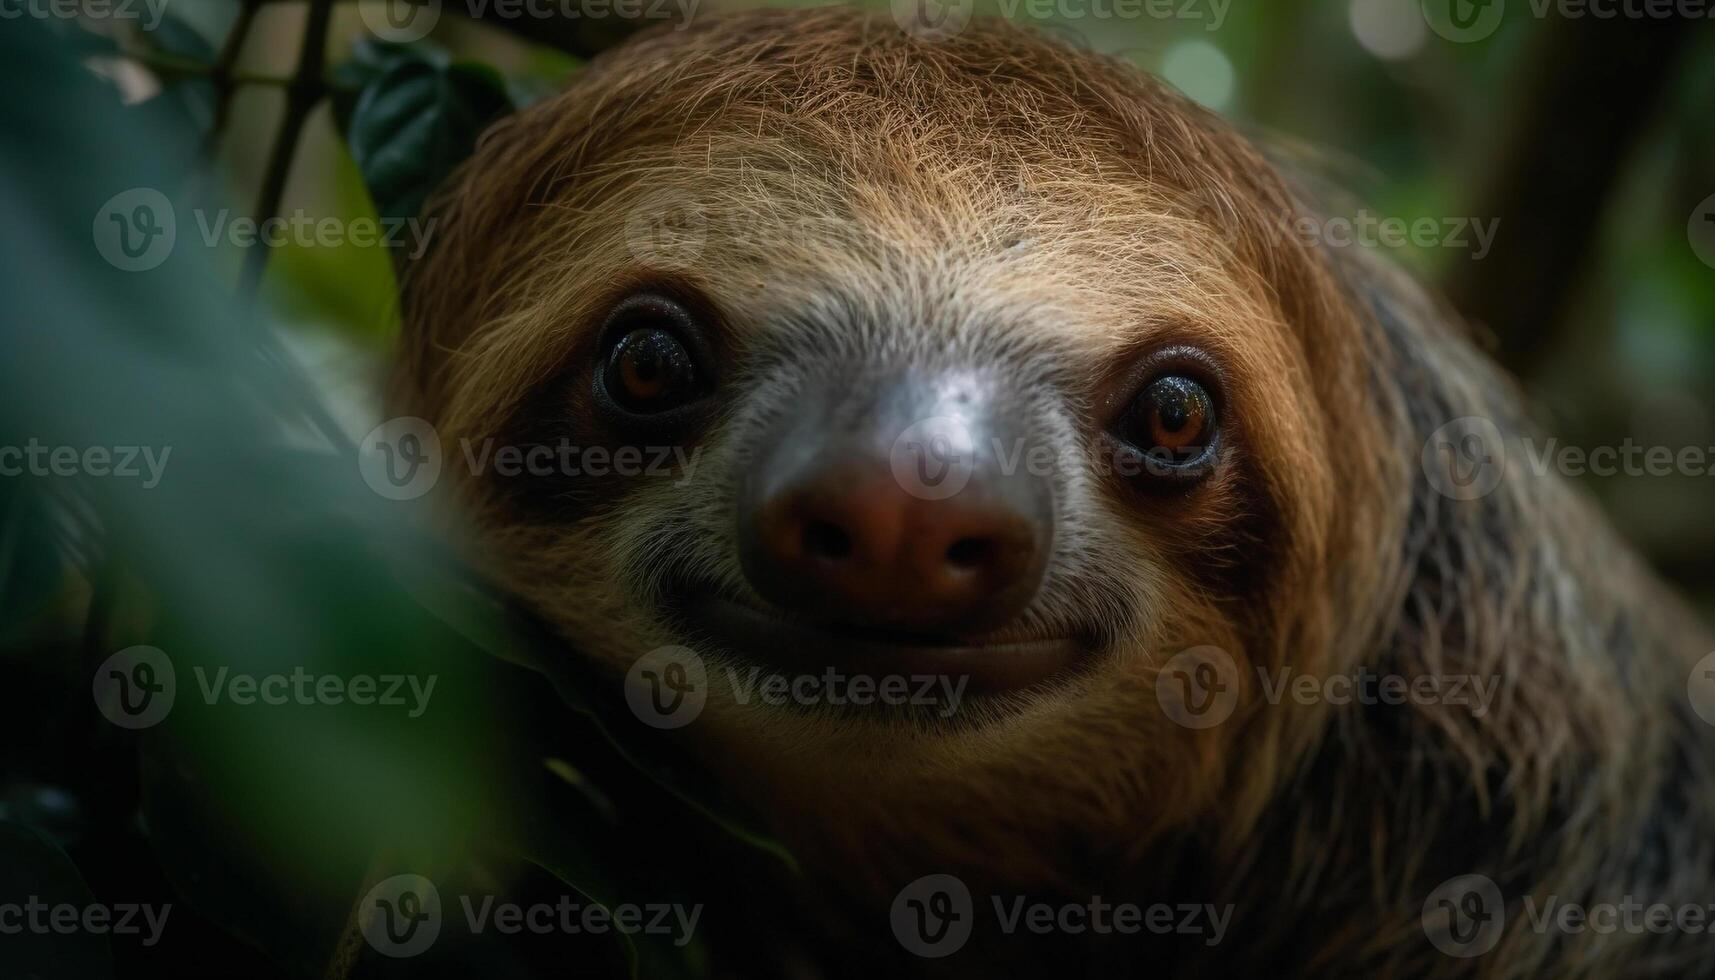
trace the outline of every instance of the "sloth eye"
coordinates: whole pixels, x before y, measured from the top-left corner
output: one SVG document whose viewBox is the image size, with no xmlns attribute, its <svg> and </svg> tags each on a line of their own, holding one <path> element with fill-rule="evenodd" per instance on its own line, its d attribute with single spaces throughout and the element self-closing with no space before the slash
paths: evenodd
<svg viewBox="0 0 1715 980">
<path fill-rule="evenodd" d="M 1214 401 L 1202 384 L 1186 376 L 1170 374 L 1158 377 L 1146 385 L 1134 401 L 1116 434 L 1133 449 L 1144 456 L 1144 470 L 1152 475 L 1183 479 L 1203 476 L 1213 459 L 1217 434 Z"/>
<path fill-rule="evenodd" d="M 621 417 L 660 416 L 697 400 L 707 388 L 694 351 L 695 322 L 690 313 L 677 303 L 662 296 L 642 295 L 625 300 L 610 316 L 604 333 L 608 338 L 596 376 L 599 399 Z"/>
<path fill-rule="evenodd" d="M 694 363 L 684 345 L 670 332 L 657 328 L 639 328 L 624 334 L 614 346 L 607 360 L 607 388 L 610 395 L 625 408 L 640 414 L 653 414 L 683 403 L 695 392 L 697 375 Z"/>
<path fill-rule="evenodd" d="M 1145 389 L 1139 403 L 1140 419 L 1149 428 L 1146 448 L 1166 450 L 1176 454 L 1191 450 L 1200 452 L 1211 424 L 1212 407 L 1206 391 L 1194 381 L 1177 375 L 1156 379 Z"/>
</svg>

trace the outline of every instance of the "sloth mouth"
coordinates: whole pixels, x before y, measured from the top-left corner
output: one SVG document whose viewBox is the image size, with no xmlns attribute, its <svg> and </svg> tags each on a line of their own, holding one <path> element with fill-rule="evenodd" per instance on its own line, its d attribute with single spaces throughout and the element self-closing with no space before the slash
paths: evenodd
<svg viewBox="0 0 1715 980">
<path fill-rule="evenodd" d="M 919 679 L 937 677 L 966 683 L 973 693 L 1004 693 L 1041 685 L 1070 674 L 1089 658 L 1099 644 L 1093 636 L 1044 636 L 1015 629 L 965 636 L 915 634 L 815 622 L 705 590 L 677 591 L 667 607 L 680 629 L 739 658 L 753 661 L 789 676 L 831 670 L 881 683 L 891 678 Z"/>
</svg>

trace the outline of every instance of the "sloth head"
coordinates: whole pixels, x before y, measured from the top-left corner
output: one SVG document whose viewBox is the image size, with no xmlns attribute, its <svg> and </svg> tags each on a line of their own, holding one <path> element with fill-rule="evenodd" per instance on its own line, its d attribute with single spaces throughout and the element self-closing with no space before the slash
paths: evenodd
<svg viewBox="0 0 1715 980">
<path fill-rule="evenodd" d="M 1257 779 L 1234 780 L 1234 766 L 1285 767 L 1299 729 L 1246 708 L 1253 665 L 1325 669 L 1376 620 L 1351 585 L 1376 579 L 1371 557 L 1397 548 L 1399 456 L 1377 452 L 1391 407 L 1372 380 L 1376 351 L 1329 261 L 1285 234 L 1295 202 L 1263 158 L 1215 118 L 1127 66 L 993 24 L 927 42 L 858 12 L 755 12 L 650 35 L 600 59 L 564 93 L 497 126 L 439 200 L 440 237 L 405 279 L 406 342 L 397 405 L 437 426 L 489 571 L 617 679 L 659 647 L 690 647 L 707 668 L 707 702 L 683 742 L 772 812 L 801 848 L 933 849 L 940 862 L 1052 876 L 1055 840 L 1148 841 L 1219 805 L 1236 834 L 1261 804 Z M 1234 717 L 1210 729 L 1180 723 L 1156 680 L 1178 653 L 1213 646 L 1233 662 Z M 832 702 L 829 679 L 902 677 L 908 703 L 932 676 L 934 705 Z M 781 700 L 744 686 L 753 675 L 821 678 Z"/>
</svg>

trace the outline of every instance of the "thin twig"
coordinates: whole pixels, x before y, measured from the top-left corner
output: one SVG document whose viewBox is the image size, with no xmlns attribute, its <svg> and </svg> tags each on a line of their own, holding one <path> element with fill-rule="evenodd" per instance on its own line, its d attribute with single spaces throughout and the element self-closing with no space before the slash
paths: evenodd
<svg viewBox="0 0 1715 980">
<path fill-rule="evenodd" d="M 215 105 L 210 127 L 204 138 L 199 155 L 205 170 L 211 170 L 217 153 L 220 140 L 230 115 L 230 107 L 237 88 L 236 67 L 260 4 L 257 0 L 243 0 L 234 23 L 224 41 L 211 75 L 215 91 Z"/>
<path fill-rule="evenodd" d="M 296 148 L 309 114 L 326 90 L 323 74 L 329 22 L 334 0 L 311 0 L 297 69 L 287 89 L 287 105 L 264 177 L 254 217 L 259 225 L 277 216 Z M 261 279 L 273 246 L 259 243 L 246 254 L 240 281 L 240 296 L 244 302 L 253 302 L 258 293 Z"/>
<path fill-rule="evenodd" d="M 159 73 L 178 76 L 213 76 L 217 66 L 196 59 L 159 52 L 122 48 L 118 55 L 128 60 L 134 61 Z M 286 88 L 294 82 L 292 78 L 255 73 L 235 72 L 231 75 L 234 85 L 260 85 Z"/>
</svg>

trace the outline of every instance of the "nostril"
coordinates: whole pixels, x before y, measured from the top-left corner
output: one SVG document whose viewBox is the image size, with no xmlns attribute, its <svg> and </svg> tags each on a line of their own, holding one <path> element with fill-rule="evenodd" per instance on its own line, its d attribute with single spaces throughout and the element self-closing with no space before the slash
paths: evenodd
<svg viewBox="0 0 1715 980">
<path fill-rule="evenodd" d="M 807 556 L 830 560 L 843 560 L 852 553 L 852 542 L 848 533 L 836 524 L 823 520 L 812 520 L 804 526 L 802 543 L 804 552 Z"/>
<path fill-rule="evenodd" d="M 965 570 L 972 570 L 988 564 L 992 561 L 995 553 L 995 544 L 992 539 L 967 537 L 955 541 L 946 551 L 946 559 L 950 565 Z"/>
</svg>

